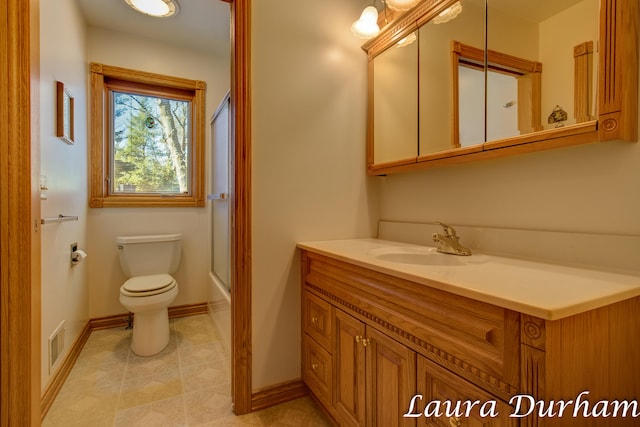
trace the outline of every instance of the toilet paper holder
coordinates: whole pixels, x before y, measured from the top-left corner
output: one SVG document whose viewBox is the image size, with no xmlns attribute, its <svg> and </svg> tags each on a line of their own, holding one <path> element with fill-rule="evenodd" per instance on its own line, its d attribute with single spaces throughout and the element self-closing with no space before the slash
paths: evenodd
<svg viewBox="0 0 640 427">
<path fill-rule="evenodd" d="M 87 256 L 86 252 L 82 250 L 79 250 L 78 247 L 77 243 L 73 243 L 69 246 L 71 246 L 71 262 L 72 266 L 74 266 L 78 264 L 84 260 Z"/>
</svg>

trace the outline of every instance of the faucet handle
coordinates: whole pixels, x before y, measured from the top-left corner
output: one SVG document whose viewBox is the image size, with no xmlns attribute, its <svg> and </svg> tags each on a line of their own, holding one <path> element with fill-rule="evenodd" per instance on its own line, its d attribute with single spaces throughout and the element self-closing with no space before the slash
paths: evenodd
<svg viewBox="0 0 640 427">
<path fill-rule="evenodd" d="M 447 237 L 457 237 L 456 232 L 454 228 L 446 224 L 439 222 L 437 222 L 435 223 L 442 226 Z"/>
</svg>

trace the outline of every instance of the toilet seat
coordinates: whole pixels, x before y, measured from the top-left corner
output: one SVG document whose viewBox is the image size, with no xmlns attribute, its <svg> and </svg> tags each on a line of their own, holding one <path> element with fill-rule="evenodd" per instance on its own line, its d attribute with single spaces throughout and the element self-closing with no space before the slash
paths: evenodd
<svg viewBox="0 0 640 427">
<path fill-rule="evenodd" d="M 120 291 L 121 295 L 132 297 L 143 297 L 155 295 L 167 292 L 176 287 L 177 284 L 174 278 L 168 274 L 155 274 L 153 275 L 149 275 L 133 277 L 129 279 L 121 286 Z"/>
</svg>

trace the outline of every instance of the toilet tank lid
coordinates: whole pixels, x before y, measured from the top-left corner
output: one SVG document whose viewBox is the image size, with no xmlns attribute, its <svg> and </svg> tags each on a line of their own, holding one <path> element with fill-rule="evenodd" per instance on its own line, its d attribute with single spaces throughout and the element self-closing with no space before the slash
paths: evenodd
<svg viewBox="0 0 640 427">
<path fill-rule="evenodd" d="M 152 235 L 124 236 L 118 236 L 115 241 L 119 244 L 126 244 L 147 243 L 151 242 L 174 241 L 181 240 L 183 235 L 178 233 L 176 234 Z"/>
</svg>

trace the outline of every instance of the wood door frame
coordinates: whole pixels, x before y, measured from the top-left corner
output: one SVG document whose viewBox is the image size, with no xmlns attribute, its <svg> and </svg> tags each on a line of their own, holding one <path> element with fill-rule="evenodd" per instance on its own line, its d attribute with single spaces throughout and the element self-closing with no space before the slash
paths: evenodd
<svg viewBox="0 0 640 427">
<path fill-rule="evenodd" d="M 40 426 L 40 416 L 40 207 L 38 183 L 39 165 L 39 0 L 5 0 L 0 6 L 0 49 L 7 53 L 0 58 L 0 157 L 0 250 L 1 254 L 0 277 L 0 425 Z"/>
<path fill-rule="evenodd" d="M 233 163 L 232 196 L 234 223 L 231 246 L 231 320 L 232 374 L 232 396 L 234 411 L 238 416 L 252 411 L 252 258 L 251 178 L 252 174 L 251 149 L 251 69 L 250 65 L 251 51 L 251 0 L 231 0 L 230 4 L 231 8 L 231 103 L 230 107 L 232 140 Z"/>
</svg>

